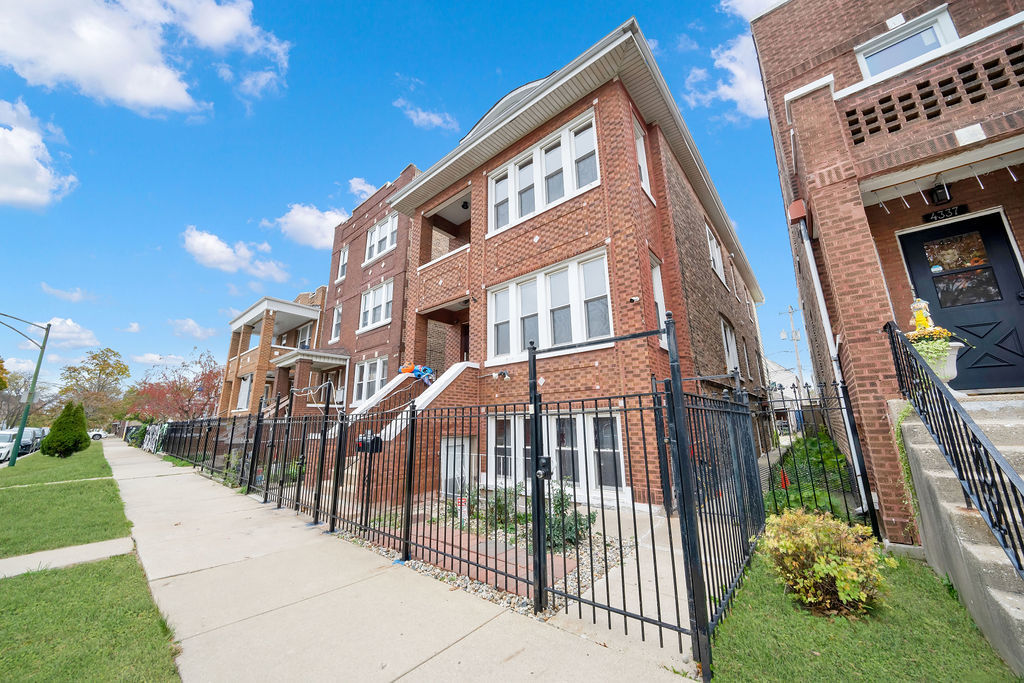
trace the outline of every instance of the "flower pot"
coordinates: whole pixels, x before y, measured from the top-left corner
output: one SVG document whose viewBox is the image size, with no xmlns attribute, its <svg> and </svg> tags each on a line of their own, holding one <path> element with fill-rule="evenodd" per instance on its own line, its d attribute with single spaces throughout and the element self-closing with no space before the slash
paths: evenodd
<svg viewBox="0 0 1024 683">
<path fill-rule="evenodd" d="M 965 345 L 960 342 L 950 341 L 946 357 L 936 362 L 929 361 L 929 364 L 933 370 L 944 383 L 948 383 L 957 377 L 958 371 L 956 362 L 959 352 Z"/>
</svg>

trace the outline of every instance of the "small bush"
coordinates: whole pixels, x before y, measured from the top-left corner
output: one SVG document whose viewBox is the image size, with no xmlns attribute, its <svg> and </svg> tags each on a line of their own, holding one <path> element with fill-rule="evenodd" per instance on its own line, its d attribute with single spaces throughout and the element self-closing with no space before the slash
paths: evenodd
<svg viewBox="0 0 1024 683">
<path fill-rule="evenodd" d="M 765 551 L 788 588 L 792 590 L 798 600 L 816 612 L 836 614 L 860 613 L 879 601 L 886 583 L 880 569 L 884 566 L 896 567 L 896 561 L 885 555 L 873 540 L 870 528 L 861 525 L 851 526 L 829 514 L 812 514 L 801 509 L 790 509 L 768 519 L 764 540 Z"/>
<path fill-rule="evenodd" d="M 552 486 L 550 512 L 545 519 L 547 546 L 555 552 L 564 549 L 568 544 L 576 545 L 590 536 L 591 527 L 596 520 L 597 515 L 594 511 L 584 515 L 576 509 L 572 496 L 573 484 L 570 479 L 566 479 Z"/>
<path fill-rule="evenodd" d="M 84 412 L 81 407 L 69 402 L 64 408 L 52 425 L 49 433 L 43 440 L 40 445 L 42 454 L 64 458 L 88 447 L 90 443 L 90 438 L 84 426 Z"/>
</svg>

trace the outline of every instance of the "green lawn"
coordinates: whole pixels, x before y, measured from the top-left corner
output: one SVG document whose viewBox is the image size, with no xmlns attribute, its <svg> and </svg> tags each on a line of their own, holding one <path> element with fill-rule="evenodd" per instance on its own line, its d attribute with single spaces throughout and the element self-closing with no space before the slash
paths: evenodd
<svg viewBox="0 0 1024 683">
<path fill-rule="evenodd" d="M 171 463 L 174 467 L 183 467 L 192 466 L 192 463 L 182 459 L 176 457 L 172 455 L 165 455 L 162 459 L 163 461 Z"/>
<path fill-rule="evenodd" d="M 62 569 L 40 571 L 0 580 L 0 680 L 11 681 L 145 680 L 150 681 L 176 681 L 178 676 L 173 660 L 175 650 L 171 634 L 151 598 L 144 574 L 134 555 L 122 555 L 105 560 Z"/>
<path fill-rule="evenodd" d="M 782 591 L 784 587 L 764 558 L 757 554 L 727 618 L 718 627 L 712 649 L 715 681 L 743 681 L 762 680 L 787 681 L 836 680 L 892 681 L 1011 681 L 1016 679 L 975 626 L 968 613 L 927 565 L 900 557 L 899 566 L 886 572 L 890 587 L 885 605 L 858 619 L 813 616 Z"/>
<path fill-rule="evenodd" d="M 93 440 L 87 449 L 64 459 L 35 453 L 29 457 L 23 456 L 18 459 L 14 468 L 8 467 L 6 463 L 0 466 L 0 488 L 18 485 L 111 476 L 111 470 L 103 455 L 102 442 Z"/>
</svg>

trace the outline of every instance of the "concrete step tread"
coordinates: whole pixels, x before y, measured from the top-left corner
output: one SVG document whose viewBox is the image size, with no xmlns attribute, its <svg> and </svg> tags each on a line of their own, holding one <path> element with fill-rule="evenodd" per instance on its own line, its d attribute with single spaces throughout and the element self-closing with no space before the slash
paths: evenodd
<svg viewBox="0 0 1024 683">
<path fill-rule="evenodd" d="M 989 588 L 990 593 L 996 598 L 996 602 L 1000 606 L 1015 620 L 1024 624 L 1024 587 L 1021 592 L 1012 592 L 993 588 Z M 1021 585 L 1024 586 L 1024 580 Z"/>
</svg>

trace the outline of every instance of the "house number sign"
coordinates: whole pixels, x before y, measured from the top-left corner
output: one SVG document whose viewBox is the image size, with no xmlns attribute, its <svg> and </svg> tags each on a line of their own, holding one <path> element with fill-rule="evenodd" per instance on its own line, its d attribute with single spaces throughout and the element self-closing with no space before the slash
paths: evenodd
<svg viewBox="0 0 1024 683">
<path fill-rule="evenodd" d="M 968 205 L 958 205 L 937 210 L 922 216 L 923 222 L 935 222 L 962 215 L 968 213 Z"/>
</svg>

